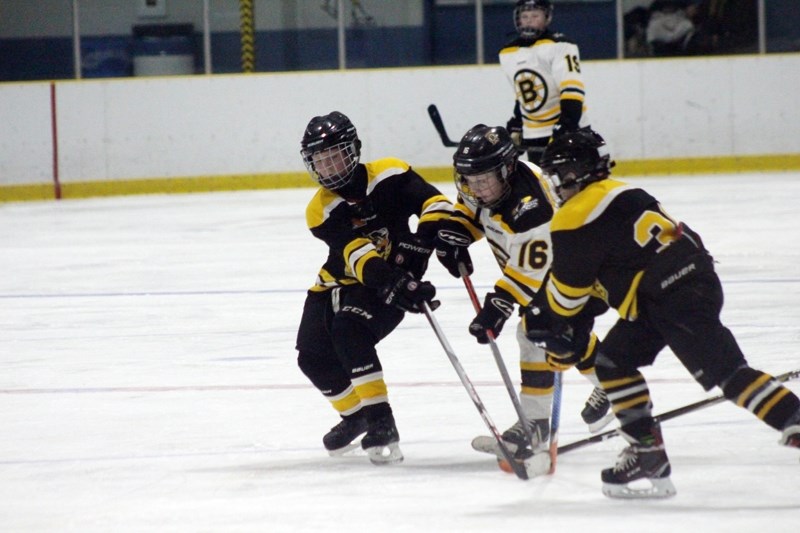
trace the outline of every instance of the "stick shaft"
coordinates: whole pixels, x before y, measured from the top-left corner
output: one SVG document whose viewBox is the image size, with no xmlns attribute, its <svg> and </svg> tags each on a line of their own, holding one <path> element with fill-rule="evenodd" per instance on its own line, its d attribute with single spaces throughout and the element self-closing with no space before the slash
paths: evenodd
<svg viewBox="0 0 800 533">
<path fill-rule="evenodd" d="M 424 313 L 463 385 L 485 423 L 497 441 L 499 448 L 505 459 L 509 462 L 515 473 L 520 479 L 527 480 L 529 477 L 525 469 L 524 465 L 514 460 L 511 453 L 503 442 L 496 426 L 491 419 L 474 386 L 467 375 L 460 362 L 449 343 L 428 304 L 423 301 L 422 308 Z"/>
</svg>

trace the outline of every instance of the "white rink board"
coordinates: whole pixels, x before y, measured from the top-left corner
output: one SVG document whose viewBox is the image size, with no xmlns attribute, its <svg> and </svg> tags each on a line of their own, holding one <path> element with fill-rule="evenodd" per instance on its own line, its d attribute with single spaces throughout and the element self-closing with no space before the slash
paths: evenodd
<svg viewBox="0 0 800 533">
<path fill-rule="evenodd" d="M 60 174 L 61 182 L 304 172 L 298 149 L 303 130 L 310 117 L 339 109 L 352 117 L 363 140 L 366 159 L 388 156 L 400 157 L 419 167 L 445 167 L 451 164 L 452 150 L 442 146 L 425 111 L 429 103 L 438 104 L 451 138 L 456 139 L 477 122 L 504 125 L 513 108 L 512 91 L 498 65 L 429 68 L 306 72 L 71 81 L 57 82 Z M 786 88 L 800 85 L 800 54 L 782 55 L 615 61 L 587 61 L 583 64 L 589 116 L 594 127 L 607 139 L 616 160 L 797 154 L 800 131 L 800 106 L 786 105 Z M 0 179 L 0 185 L 46 183 L 52 179 L 52 152 L 48 85 L 39 83 L 0 85 Z"/>
</svg>

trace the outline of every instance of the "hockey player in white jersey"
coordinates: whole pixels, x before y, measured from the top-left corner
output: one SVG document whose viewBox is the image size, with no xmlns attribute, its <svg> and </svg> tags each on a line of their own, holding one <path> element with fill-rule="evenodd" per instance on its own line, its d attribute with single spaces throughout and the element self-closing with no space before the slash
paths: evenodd
<svg viewBox="0 0 800 533">
<path fill-rule="evenodd" d="M 473 268 L 466 250 L 471 243 L 485 236 L 502 272 L 492 291 L 486 295 L 483 307 L 469 325 L 469 332 L 482 344 L 488 343 L 488 331 L 497 336 L 517 304 L 522 314 L 541 288 L 549 268 L 551 248 L 550 226 L 555 204 L 537 166 L 520 160 L 518 151 L 506 129 L 477 124 L 464 135 L 454 156 L 454 176 L 459 196 L 449 220 L 441 222 L 436 243 L 437 257 L 453 276 L 460 277 L 458 265 L 462 263 L 470 273 Z M 554 384 L 554 369 L 565 370 L 546 355 L 545 351 L 527 338 L 522 319 L 516 334 L 520 349 L 521 384 L 520 401 L 525 418 L 534 440 L 532 452 L 536 453 L 547 448 Z M 588 425 L 613 418 L 605 416 L 609 408 L 608 399 L 599 387 L 594 372 L 594 361 L 597 343 L 595 339 L 584 353 L 577 356 L 575 365 L 596 387 L 582 414 Z M 529 445 L 525 430 L 519 420 L 501 435 L 511 452 L 518 452 L 518 457 L 528 456 L 524 452 Z M 472 443 L 478 451 L 492 451 L 477 445 Z"/>
<path fill-rule="evenodd" d="M 585 91 L 581 73 L 579 48 L 562 34 L 551 32 L 549 28 L 553 14 L 553 6 L 551 0 L 517 0 L 514 12 L 514 22 L 518 36 L 503 47 L 499 53 L 500 64 L 515 93 L 515 102 L 513 114 L 506 127 L 520 151 L 526 151 L 529 161 L 538 164 L 542 153 L 549 140 L 564 131 L 570 131 L 588 125 L 584 107 Z"/>
</svg>

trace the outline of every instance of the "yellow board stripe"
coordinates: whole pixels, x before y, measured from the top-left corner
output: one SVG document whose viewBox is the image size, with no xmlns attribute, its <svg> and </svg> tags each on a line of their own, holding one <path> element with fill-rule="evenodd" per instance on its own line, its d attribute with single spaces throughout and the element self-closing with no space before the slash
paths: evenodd
<svg viewBox="0 0 800 533">
<path fill-rule="evenodd" d="M 138 194 L 203 192 L 318 187 L 306 172 L 279 172 L 266 174 L 255 174 L 178 177 L 173 178 L 155 177 L 148 178 L 96 181 L 62 182 L 62 198 L 82 198 L 102 196 L 117 196 Z M 765 155 L 674 159 L 656 159 L 617 161 L 612 174 L 617 177 L 630 176 L 668 176 L 707 173 L 778 172 L 800 171 L 800 154 Z M 0 202 L 55 199 L 54 185 L 50 182 L 21 185 L 0 185 Z M 414 167 L 428 182 L 453 182 L 453 171 L 451 166 L 439 167 Z"/>
</svg>

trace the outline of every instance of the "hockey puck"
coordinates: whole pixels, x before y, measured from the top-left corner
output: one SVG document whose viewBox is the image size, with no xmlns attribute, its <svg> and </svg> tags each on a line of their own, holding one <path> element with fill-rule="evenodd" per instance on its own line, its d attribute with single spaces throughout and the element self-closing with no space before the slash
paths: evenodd
<svg viewBox="0 0 800 533">
<path fill-rule="evenodd" d="M 514 471 L 510 464 L 509 464 L 507 460 L 503 459 L 499 459 L 497 460 L 499 468 L 503 471 L 507 473 L 512 474 L 514 473 Z"/>
</svg>

